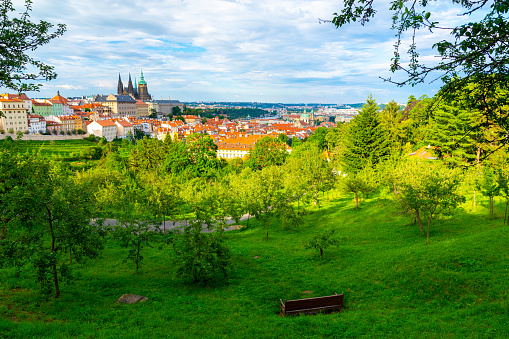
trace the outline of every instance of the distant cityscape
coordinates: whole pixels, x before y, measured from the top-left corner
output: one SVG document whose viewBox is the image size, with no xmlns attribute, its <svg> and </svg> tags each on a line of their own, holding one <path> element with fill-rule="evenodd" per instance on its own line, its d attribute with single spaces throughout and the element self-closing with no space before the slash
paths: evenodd
<svg viewBox="0 0 509 339">
<path fill-rule="evenodd" d="M 139 81 L 135 77 L 134 84 L 130 73 L 126 87 L 119 73 L 116 93 L 100 94 L 78 97 L 64 97 L 58 91 L 53 98 L 30 98 L 25 94 L 2 94 L 0 101 L 0 109 L 2 113 L 0 120 L 0 135 L 19 134 L 55 136 L 92 135 L 110 140 L 148 136 L 162 140 L 169 136 L 173 139 L 183 139 L 194 133 L 202 133 L 210 135 L 218 146 L 218 157 L 229 159 L 245 156 L 260 138 L 267 135 L 277 137 L 284 134 L 288 141 L 288 150 L 291 151 L 291 140 L 307 138 L 319 127 L 332 128 L 339 123 L 347 123 L 356 116 L 363 104 L 280 103 L 246 102 L 207 102 L 203 101 L 185 102 L 168 98 L 158 100 L 149 94 L 148 85 L 141 70 Z"/>
</svg>

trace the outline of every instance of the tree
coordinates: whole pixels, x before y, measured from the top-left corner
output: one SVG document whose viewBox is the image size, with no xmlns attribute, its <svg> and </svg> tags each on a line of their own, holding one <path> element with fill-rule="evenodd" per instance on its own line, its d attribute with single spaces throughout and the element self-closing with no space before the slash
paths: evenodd
<svg viewBox="0 0 509 339">
<path fill-rule="evenodd" d="M 477 157 L 477 153 L 476 140 L 475 136 L 479 125 L 479 115 L 474 112 L 462 107 L 461 102 L 455 101 L 448 103 L 443 101 L 435 107 L 434 116 L 429 139 L 429 144 L 437 147 L 436 151 L 440 159 L 443 159 L 447 164 L 455 166 L 462 164 L 474 163 Z"/>
<path fill-rule="evenodd" d="M 461 203 L 466 200 L 459 192 L 459 186 L 462 179 L 460 173 L 457 169 L 453 170 L 439 163 L 430 163 L 422 162 L 408 168 L 407 166 L 401 181 L 397 187 L 396 196 L 401 206 L 405 206 L 421 213 L 417 215 L 423 215 L 427 220 L 427 244 L 429 244 L 429 235 L 431 222 L 439 215 L 457 207 Z"/>
<path fill-rule="evenodd" d="M 97 257 L 102 247 L 100 228 L 90 220 L 95 208 L 95 197 L 90 189 L 81 182 L 71 177 L 71 173 L 67 172 L 64 167 L 56 167 L 45 160 L 37 158 L 24 157 L 15 162 L 18 170 L 22 175 L 17 184 L 23 189 L 10 191 L 10 198 L 12 203 L 16 203 L 16 210 L 7 209 L 14 212 L 8 222 L 7 231 L 0 247 L 2 249 L 11 249 L 5 254 L 18 263 L 21 259 L 25 262 L 30 262 L 34 269 L 34 273 L 44 292 L 49 293 L 53 288 L 55 297 L 60 296 L 60 282 L 73 280 L 71 268 L 66 262 L 63 254 L 67 255 L 71 265 L 73 257 L 77 262 L 86 257 L 92 258 Z M 17 255 L 23 255 L 23 258 L 11 258 Z M 13 244 L 17 248 L 13 252 Z"/>
<path fill-rule="evenodd" d="M 482 173 L 480 177 L 476 182 L 476 187 L 484 196 L 489 197 L 489 204 L 490 208 L 489 211 L 489 215 L 492 216 L 494 212 L 493 203 L 494 205 L 494 197 L 499 195 L 500 193 L 499 181 L 503 184 L 502 180 L 497 180 L 497 175 L 496 170 L 489 166 L 484 166 L 482 169 Z"/>
<path fill-rule="evenodd" d="M 292 178 L 288 183 L 289 188 L 296 188 L 297 190 L 293 195 L 299 199 L 304 194 L 308 194 L 314 196 L 314 204 L 318 206 L 318 192 L 329 188 L 330 184 L 333 180 L 332 170 L 329 166 L 328 163 L 321 153 L 318 142 L 308 142 L 293 150 L 285 165 L 287 177 Z"/>
<path fill-rule="evenodd" d="M 358 209 L 359 203 L 359 196 L 362 195 L 366 197 L 371 193 L 375 191 L 378 187 L 376 176 L 374 170 L 371 166 L 372 165 L 368 165 L 359 172 L 352 172 L 338 178 L 341 182 L 341 186 L 344 191 L 349 193 L 353 193 L 355 198 L 355 208 Z"/>
<path fill-rule="evenodd" d="M 157 110 L 153 108 L 150 109 L 150 114 L 147 116 L 152 119 L 157 119 L 158 115 Z"/>
<path fill-rule="evenodd" d="M 205 135 L 196 133 L 188 137 L 187 142 L 187 149 L 190 162 L 196 176 L 211 176 L 213 172 L 219 168 L 219 161 L 217 158 L 217 146 L 209 135 Z"/>
<path fill-rule="evenodd" d="M 259 140 L 256 144 L 254 148 L 249 151 L 249 158 L 247 161 L 247 165 L 253 169 L 260 170 L 265 167 L 273 165 L 279 166 L 283 164 L 286 160 L 288 153 L 286 150 L 286 144 L 275 138 L 266 136 Z"/>
<path fill-rule="evenodd" d="M 312 238 L 309 242 L 305 244 L 305 249 L 309 249 L 313 248 L 319 250 L 320 256 L 321 259 L 323 255 L 323 250 L 329 247 L 330 246 L 336 245 L 339 243 L 337 239 L 331 239 L 331 235 L 332 236 L 336 230 L 332 229 L 331 230 L 324 233 L 316 236 Z"/>
<path fill-rule="evenodd" d="M 176 106 L 172 107 L 172 115 L 174 116 L 178 116 L 182 114 L 181 110 L 179 106 Z"/>
<path fill-rule="evenodd" d="M 267 241 L 269 234 L 269 223 L 270 215 L 276 211 L 283 205 L 287 203 L 287 196 L 285 195 L 282 177 L 282 170 L 276 166 L 263 167 L 260 172 L 254 173 L 251 177 L 252 182 L 253 206 L 253 212 L 256 218 L 260 220 L 264 220 L 266 224 L 266 235 Z"/>
<path fill-rule="evenodd" d="M 378 107 L 375 100 L 370 95 L 359 114 L 350 123 L 345 132 L 344 139 L 344 149 L 342 155 L 342 161 L 347 173 L 360 171 L 369 164 L 374 166 L 378 163 L 386 159 L 390 155 L 389 141 L 386 134 L 381 125 L 378 114 Z"/>
<path fill-rule="evenodd" d="M 485 10 L 485 18 L 454 27 L 442 27 L 439 22 L 433 21 L 432 13 L 426 10 L 432 3 L 424 0 L 418 1 L 392 0 L 388 8 L 393 12 L 393 23 L 392 27 L 396 32 L 397 39 L 391 66 L 391 72 L 400 70 L 407 76 L 406 80 L 398 82 L 386 79 L 401 86 L 408 84 L 413 85 L 424 82 L 429 75 L 439 71 L 439 76 L 450 89 L 455 88 L 451 81 L 456 75 L 463 75 L 466 83 L 473 79 L 483 78 L 489 75 L 496 74 L 495 83 L 506 83 L 509 76 L 509 23 L 507 19 L 509 4 L 505 1 L 471 0 L 452 0 L 451 4 L 462 7 L 464 17 Z M 373 0 L 345 0 L 343 9 L 339 14 L 335 13 L 332 22 L 337 28 L 351 22 L 359 20 L 362 26 L 375 15 L 376 11 L 373 7 Z M 437 52 L 437 56 L 441 61 L 433 66 L 427 66 L 419 62 L 419 50 L 415 39 L 417 32 L 423 29 L 431 32 L 445 30 L 451 33 L 451 41 L 444 40 L 433 43 L 433 47 Z M 401 57 L 400 48 L 408 30 L 410 33 L 409 64 L 407 68 L 401 64 Z"/>
<path fill-rule="evenodd" d="M 26 54 L 27 51 L 32 51 L 58 37 L 62 35 L 66 30 L 66 26 L 62 24 L 58 24 L 55 30 L 52 30 L 53 24 L 42 20 L 38 23 L 30 21 L 30 13 L 32 9 L 32 0 L 25 0 L 24 11 L 17 17 L 9 17 L 15 10 L 11 0 L 4 0 L 0 6 L 1 25 L 0 36 L 0 86 L 9 88 L 18 92 L 31 91 L 38 91 L 42 85 L 31 83 L 27 84 L 22 82 L 42 79 L 47 80 L 53 80 L 57 76 L 52 67 L 41 62 Z M 35 69 L 34 74 L 26 71 L 30 69 Z"/>
<path fill-rule="evenodd" d="M 188 276 L 193 278 L 194 283 L 206 284 L 214 278 L 218 273 L 226 280 L 231 261 L 231 254 L 228 248 L 224 244 L 224 237 L 221 236 L 221 231 L 209 233 L 202 233 L 202 221 L 195 220 L 181 230 L 174 239 L 173 245 L 175 253 L 175 259 L 178 275 L 186 277 Z"/>
</svg>

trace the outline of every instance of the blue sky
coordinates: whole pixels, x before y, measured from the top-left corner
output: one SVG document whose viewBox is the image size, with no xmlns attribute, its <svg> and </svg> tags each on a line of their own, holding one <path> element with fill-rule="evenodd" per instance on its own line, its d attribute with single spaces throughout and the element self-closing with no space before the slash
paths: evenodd
<svg viewBox="0 0 509 339">
<path fill-rule="evenodd" d="M 32 19 L 67 24 L 67 32 L 60 38 L 32 52 L 35 57 L 55 67 L 58 78 L 45 84 L 40 93 L 27 93 L 32 97 L 53 97 L 58 90 L 65 96 L 115 93 L 119 71 L 126 86 L 129 75 L 138 78 L 142 67 L 151 94 L 157 99 L 168 98 L 184 101 L 246 101 L 298 103 L 348 103 L 363 102 L 370 93 L 381 103 L 393 99 L 403 104 L 410 94 L 434 96 L 441 83 L 400 88 L 382 81 L 379 77 L 390 77 L 389 64 L 393 54 L 394 32 L 390 30 L 391 16 L 385 8 L 380 8 L 376 18 L 363 27 L 357 23 L 338 29 L 331 24 L 319 24 L 319 19 L 332 19 L 332 13 L 340 11 L 341 1 L 303 0 L 156 0 L 150 1 L 128 0 L 68 0 L 64 1 L 34 0 Z M 460 22 L 459 8 L 451 8 L 445 0 L 432 2 L 433 17 L 451 25 Z M 434 61 L 430 47 L 432 43 L 447 37 L 447 32 L 439 31 L 432 35 L 425 32 L 419 35 L 423 61 Z M 23 2 L 16 0 L 15 7 L 21 10 Z"/>
</svg>

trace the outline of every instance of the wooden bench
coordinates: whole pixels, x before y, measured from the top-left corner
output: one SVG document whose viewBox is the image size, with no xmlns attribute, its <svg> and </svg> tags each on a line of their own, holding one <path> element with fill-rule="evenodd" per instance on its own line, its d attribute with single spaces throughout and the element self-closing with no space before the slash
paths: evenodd
<svg viewBox="0 0 509 339">
<path fill-rule="evenodd" d="M 338 309 L 341 310 L 343 306 L 344 293 L 338 295 L 336 292 L 334 295 L 321 297 L 301 299 L 295 300 L 285 300 L 284 304 L 280 298 L 281 308 L 281 316 L 303 313 L 316 313 L 321 311 Z"/>
</svg>

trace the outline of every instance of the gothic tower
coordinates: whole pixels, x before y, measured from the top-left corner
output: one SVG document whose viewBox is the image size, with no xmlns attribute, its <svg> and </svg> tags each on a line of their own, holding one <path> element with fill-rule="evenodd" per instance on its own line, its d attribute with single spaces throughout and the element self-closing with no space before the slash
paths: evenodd
<svg viewBox="0 0 509 339">
<path fill-rule="evenodd" d="M 128 94 L 133 96 L 134 98 L 134 90 L 132 82 L 130 72 L 129 74 L 129 79 L 128 83 L 127 92 Z"/>
<path fill-rule="evenodd" d="M 122 95 L 124 90 L 124 89 L 121 79 L 120 73 L 119 72 L 119 77 L 117 89 L 117 95 Z"/>
</svg>

